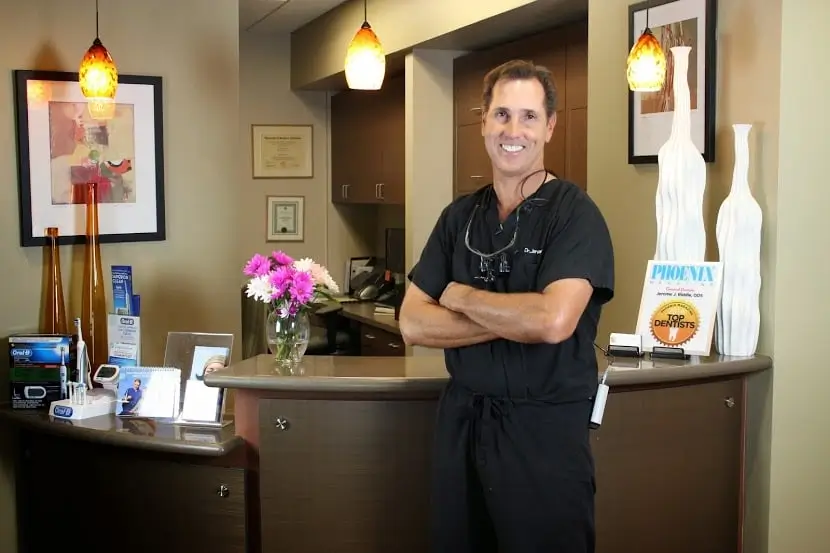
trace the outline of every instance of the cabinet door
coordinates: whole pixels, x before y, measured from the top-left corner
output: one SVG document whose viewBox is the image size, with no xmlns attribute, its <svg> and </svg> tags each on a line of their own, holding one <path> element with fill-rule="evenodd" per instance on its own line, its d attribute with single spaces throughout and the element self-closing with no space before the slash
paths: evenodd
<svg viewBox="0 0 830 553">
<path fill-rule="evenodd" d="M 65 550 L 75 535 L 90 541 L 81 548 L 93 551 L 116 551 L 120 553 L 143 553 L 159 551 L 173 551 L 209 553 L 244 553 L 248 551 L 246 540 L 245 475 L 244 470 L 166 460 L 165 456 L 137 450 L 95 445 L 89 442 L 69 441 L 37 435 L 24 437 L 21 470 L 25 497 L 21 497 L 22 552 L 35 553 Z"/>
<path fill-rule="evenodd" d="M 455 177 L 455 196 L 470 193 L 492 182 L 492 164 L 486 151 L 481 133 L 481 122 L 456 127 L 456 143 L 455 154 L 456 158 Z"/>
<path fill-rule="evenodd" d="M 743 388 L 740 379 L 672 388 L 613 393 L 609 397 L 602 426 L 593 436 L 592 442 L 596 464 L 597 491 L 596 495 L 597 553 L 734 553 L 738 551 L 742 448 Z"/>
<path fill-rule="evenodd" d="M 382 149 L 381 170 L 378 182 L 378 199 L 381 203 L 401 205 L 405 203 L 405 85 L 403 77 L 397 77 L 387 81 L 384 86 L 382 98 L 380 100 L 376 117 L 380 125 L 375 146 Z"/>
<path fill-rule="evenodd" d="M 348 91 L 344 91 L 332 97 L 331 103 L 332 183 L 332 201 L 338 203 L 347 203 L 353 200 L 356 181 L 360 173 L 359 141 L 353 139 L 353 134 L 358 126 L 358 107 L 355 100 L 355 96 Z"/>
<path fill-rule="evenodd" d="M 433 422 L 437 403 L 433 401 L 346 401 L 265 399 L 260 401 L 260 490 L 263 552 L 422 553 L 428 550 L 429 472 Z"/>
</svg>

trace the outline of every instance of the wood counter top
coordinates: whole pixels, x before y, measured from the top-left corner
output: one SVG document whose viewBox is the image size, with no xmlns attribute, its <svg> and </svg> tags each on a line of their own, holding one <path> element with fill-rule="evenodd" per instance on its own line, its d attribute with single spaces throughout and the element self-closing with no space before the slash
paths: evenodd
<svg viewBox="0 0 830 553">
<path fill-rule="evenodd" d="M 398 321 L 390 314 L 375 314 L 375 306 L 373 302 L 363 302 L 361 303 L 343 303 L 340 313 L 342 316 L 377 328 L 399 335 L 401 334 Z"/>
<path fill-rule="evenodd" d="M 210 457 L 222 457 L 243 444 L 243 439 L 236 435 L 233 424 L 220 428 L 194 427 L 168 424 L 149 419 L 123 419 L 113 415 L 108 415 L 75 421 L 56 419 L 44 411 L 22 410 L 12 409 L 8 406 L 0 406 L 0 421 L 5 420 L 12 424 L 58 436 L 120 447 L 132 448 L 159 452 Z"/>
<path fill-rule="evenodd" d="M 270 355 L 265 354 L 250 358 L 205 376 L 207 386 L 289 392 L 363 393 L 384 392 L 441 392 L 448 379 L 443 355 L 436 351 L 436 355 L 394 357 L 306 356 L 298 367 L 290 372 L 278 369 Z M 772 367 L 772 360 L 767 356 L 737 357 L 720 356 L 696 357 L 684 361 L 639 359 L 607 358 L 600 352 L 598 358 L 599 378 L 606 368 L 610 369 L 606 382 L 611 386 L 643 386 L 708 379 L 761 371 Z"/>
</svg>

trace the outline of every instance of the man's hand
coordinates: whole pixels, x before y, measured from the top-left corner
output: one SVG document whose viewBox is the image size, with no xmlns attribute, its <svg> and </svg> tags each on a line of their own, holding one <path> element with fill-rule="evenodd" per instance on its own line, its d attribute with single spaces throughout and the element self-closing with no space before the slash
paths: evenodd
<svg viewBox="0 0 830 553">
<path fill-rule="evenodd" d="M 455 312 L 462 313 L 466 302 L 468 295 L 476 289 L 473 287 L 455 282 L 451 282 L 445 289 L 439 300 L 440 305 Z"/>
</svg>

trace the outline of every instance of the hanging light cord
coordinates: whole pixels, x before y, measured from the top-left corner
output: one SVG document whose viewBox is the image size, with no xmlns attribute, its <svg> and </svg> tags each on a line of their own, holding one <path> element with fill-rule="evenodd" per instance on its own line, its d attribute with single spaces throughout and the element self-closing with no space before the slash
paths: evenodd
<svg viewBox="0 0 830 553">
<path fill-rule="evenodd" d="M 367 23 L 368 21 L 367 6 L 368 0 L 364 0 L 364 23 Z"/>
<path fill-rule="evenodd" d="M 100 38 L 99 29 L 99 0 L 95 0 L 95 16 L 96 34 L 96 38 Z"/>
</svg>

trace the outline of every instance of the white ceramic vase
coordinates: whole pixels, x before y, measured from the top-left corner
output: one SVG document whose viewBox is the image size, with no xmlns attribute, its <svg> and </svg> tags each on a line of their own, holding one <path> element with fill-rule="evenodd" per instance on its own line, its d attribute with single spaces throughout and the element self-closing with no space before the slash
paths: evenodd
<svg viewBox="0 0 830 553">
<path fill-rule="evenodd" d="M 658 163 L 659 173 L 656 200 L 657 240 L 654 260 L 700 262 L 705 261 L 706 237 L 703 215 L 703 201 L 706 182 L 706 167 L 704 159 L 692 139 L 690 93 L 688 83 L 688 64 L 690 47 L 671 47 L 674 67 L 673 75 L 674 111 L 670 136 L 658 151 Z"/>
<path fill-rule="evenodd" d="M 731 190 L 721 206 L 717 217 L 716 236 L 720 257 L 723 267 L 723 290 L 718 310 L 715 338 L 717 351 L 723 355 L 750 356 L 756 352 L 760 326 L 760 311 L 759 306 L 761 282 L 760 252 L 761 248 L 762 209 L 752 195 L 748 181 L 749 163 L 749 150 L 748 139 L 752 124 L 734 124 L 735 160 Z"/>
</svg>

